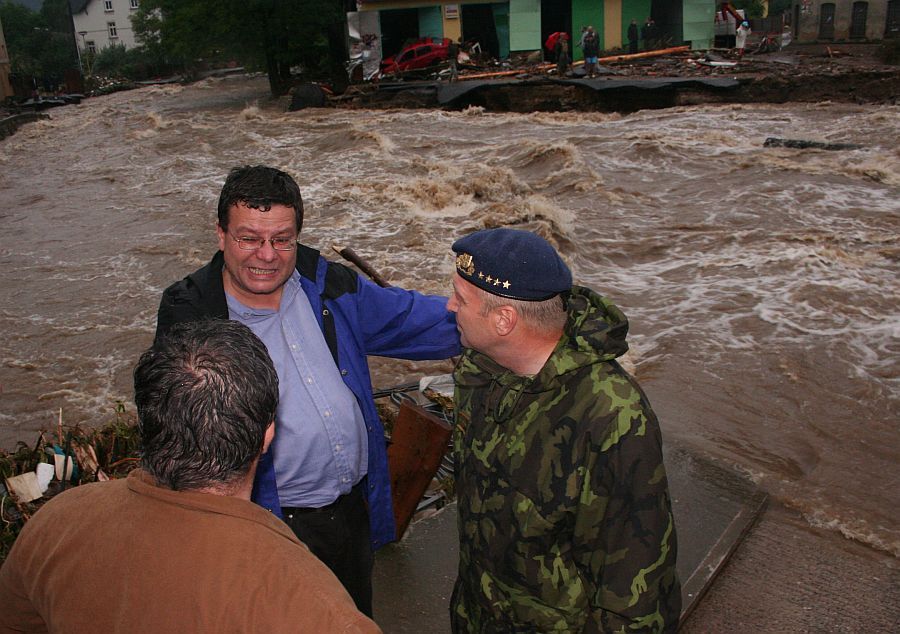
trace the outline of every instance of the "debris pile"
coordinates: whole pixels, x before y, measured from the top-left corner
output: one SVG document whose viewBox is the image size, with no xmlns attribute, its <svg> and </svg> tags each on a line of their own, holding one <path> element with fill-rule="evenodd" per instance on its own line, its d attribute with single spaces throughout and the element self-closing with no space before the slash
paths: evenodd
<svg viewBox="0 0 900 634">
<path fill-rule="evenodd" d="M 41 431 L 33 447 L 21 441 L 13 452 L 0 451 L 0 520 L 0 563 L 4 560 L 16 537 L 27 520 L 48 500 L 68 488 L 87 483 L 125 477 L 139 462 L 139 435 L 132 415 L 127 414 L 123 403 L 119 402 L 116 407 L 115 420 L 99 428 L 63 425 L 61 409 L 56 429 L 51 431 Z"/>
</svg>

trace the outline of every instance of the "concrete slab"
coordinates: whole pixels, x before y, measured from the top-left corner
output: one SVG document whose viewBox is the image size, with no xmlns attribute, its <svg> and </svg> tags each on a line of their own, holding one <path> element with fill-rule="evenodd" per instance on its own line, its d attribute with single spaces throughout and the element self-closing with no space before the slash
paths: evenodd
<svg viewBox="0 0 900 634">
<path fill-rule="evenodd" d="M 730 634 L 785 633 L 900 633 L 900 572 L 897 559 L 845 538 L 835 532 L 811 528 L 799 513 L 771 503 L 768 508 L 681 628 L 681 634 L 704 634 L 726 632 Z"/>
</svg>

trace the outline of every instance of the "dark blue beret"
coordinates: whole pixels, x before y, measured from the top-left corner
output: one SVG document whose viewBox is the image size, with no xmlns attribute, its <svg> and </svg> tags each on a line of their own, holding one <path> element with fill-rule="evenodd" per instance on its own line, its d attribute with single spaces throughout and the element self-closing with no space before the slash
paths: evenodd
<svg viewBox="0 0 900 634">
<path fill-rule="evenodd" d="M 552 245 L 541 237 L 531 232 L 506 228 L 498 228 L 475 232 L 457 240 L 451 248 L 457 254 L 456 269 L 461 277 L 490 293 L 508 298 L 529 301 L 541 301 L 570 290 L 572 286 L 572 274 Z"/>
</svg>

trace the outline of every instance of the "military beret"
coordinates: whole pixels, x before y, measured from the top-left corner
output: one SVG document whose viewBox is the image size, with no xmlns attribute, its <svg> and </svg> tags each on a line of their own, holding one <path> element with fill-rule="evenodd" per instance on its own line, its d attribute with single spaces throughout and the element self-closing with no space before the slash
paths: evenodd
<svg viewBox="0 0 900 634">
<path fill-rule="evenodd" d="M 456 255 L 456 269 L 461 277 L 478 287 L 492 294 L 512 299 L 528 301 L 543 301 L 572 288 L 572 274 L 552 245 L 541 237 L 531 232 L 506 228 L 496 228 L 476 232 L 459 239 L 451 246 Z"/>
</svg>

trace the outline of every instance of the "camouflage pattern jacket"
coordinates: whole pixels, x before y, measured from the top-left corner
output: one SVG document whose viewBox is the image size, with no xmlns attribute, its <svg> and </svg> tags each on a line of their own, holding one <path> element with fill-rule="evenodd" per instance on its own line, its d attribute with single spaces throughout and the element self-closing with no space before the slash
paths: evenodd
<svg viewBox="0 0 900 634">
<path fill-rule="evenodd" d="M 676 630 L 682 600 L 676 570 L 676 536 L 662 454 L 658 421 L 641 389 L 614 359 L 626 351 L 627 318 L 612 303 L 586 288 L 575 287 L 569 301 L 569 315 L 564 334 L 541 371 L 533 377 L 518 376 L 480 353 L 468 348 L 455 369 L 457 416 L 455 435 L 456 485 L 459 503 L 460 560 L 458 576 L 451 603 L 453 632 L 667 632 Z"/>
</svg>

